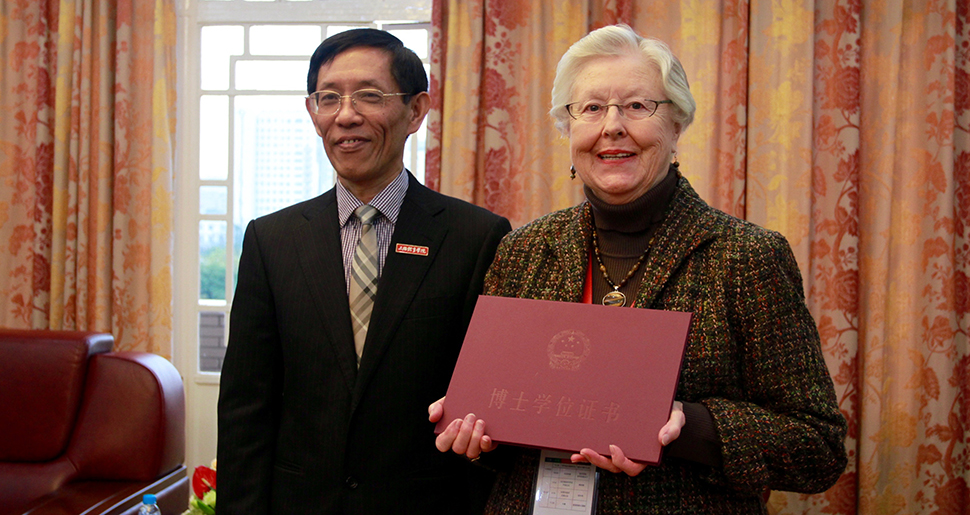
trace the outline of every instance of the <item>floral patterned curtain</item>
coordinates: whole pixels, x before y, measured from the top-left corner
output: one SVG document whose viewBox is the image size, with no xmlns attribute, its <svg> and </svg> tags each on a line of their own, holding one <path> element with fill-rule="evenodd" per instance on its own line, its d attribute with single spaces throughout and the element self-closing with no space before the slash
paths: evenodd
<svg viewBox="0 0 970 515">
<path fill-rule="evenodd" d="M 0 5 L 0 110 L 0 270 L 0 294 L 5 301 L 0 312 L 0 327 L 69 329 L 111 332 L 116 338 L 115 350 L 147 350 L 170 357 L 172 336 L 173 144 L 175 125 L 175 0 L 4 0 Z"/>
<path fill-rule="evenodd" d="M 547 114 L 556 63 L 567 47 L 592 29 L 620 21 L 669 43 L 685 65 L 699 112 L 679 143 L 680 168 L 710 205 L 786 234 L 801 266 L 808 302 L 821 332 L 823 348 L 850 430 L 847 444 L 851 463 L 837 485 L 819 496 L 774 492 L 768 506 L 773 514 L 957 514 L 970 512 L 970 280 L 970 2 L 871 0 L 687 0 L 680 2 L 504 0 L 438 0 L 433 14 L 432 97 L 427 178 L 432 186 L 506 215 L 517 225 L 580 201 L 582 185 L 568 179 L 569 153 Z"/>
</svg>

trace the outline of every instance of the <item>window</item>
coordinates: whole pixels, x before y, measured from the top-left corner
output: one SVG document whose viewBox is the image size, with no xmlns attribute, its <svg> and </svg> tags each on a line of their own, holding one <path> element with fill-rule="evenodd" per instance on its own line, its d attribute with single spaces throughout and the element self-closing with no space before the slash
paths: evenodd
<svg viewBox="0 0 970 515">
<path fill-rule="evenodd" d="M 177 225 L 179 232 L 198 232 L 194 238 L 179 238 L 176 266 L 178 277 L 176 327 L 192 327 L 198 346 L 196 369 L 199 373 L 219 373 L 225 353 L 232 294 L 245 226 L 252 219 L 318 195 L 332 187 L 336 177 L 304 106 L 306 76 L 309 57 L 324 38 L 349 28 L 368 27 L 391 31 L 420 56 L 429 70 L 431 0 L 425 2 L 321 0 L 191 0 L 185 8 L 183 30 L 186 62 L 180 95 L 181 156 L 179 197 L 194 199 L 181 204 Z M 423 182 L 426 127 L 408 139 L 405 165 Z M 189 336 L 188 330 L 178 330 L 178 341 Z M 191 347 L 182 344 L 183 353 Z"/>
</svg>

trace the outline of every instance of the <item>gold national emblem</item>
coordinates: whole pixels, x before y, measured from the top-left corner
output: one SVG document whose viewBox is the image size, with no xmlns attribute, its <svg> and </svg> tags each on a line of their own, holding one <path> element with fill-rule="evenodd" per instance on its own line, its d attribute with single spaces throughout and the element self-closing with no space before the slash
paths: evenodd
<svg viewBox="0 0 970 515">
<path fill-rule="evenodd" d="M 590 354 L 591 348 L 590 340 L 582 332 L 574 330 L 564 330 L 554 336 L 550 341 L 547 347 L 550 368 L 558 370 L 565 370 L 576 371 Z"/>
</svg>

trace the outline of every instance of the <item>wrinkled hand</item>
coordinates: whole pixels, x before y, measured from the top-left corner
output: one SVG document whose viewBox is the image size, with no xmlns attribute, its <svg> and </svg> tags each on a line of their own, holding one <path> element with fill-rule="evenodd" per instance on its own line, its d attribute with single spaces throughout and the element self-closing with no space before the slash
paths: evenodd
<svg viewBox="0 0 970 515">
<path fill-rule="evenodd" d="M 646 468 L 646 464 L 637 463 L 627 458 L 619 447 L 610 444 L 611 457 L 606 457 L 588 448 L 582 449 L 579 454 L 573 454 L 570 460 L 574 463 L 587 462 L 591 463 L 600 468 L 616 473 L 623 472 L 632 477 L 636 476 Z"/>
<path fill-rule="evenodd" d="M 439 451 L 444 452 L 450 450 L 456 453 L 465 455 L 468 459 L 477 459 L 482 452 L 489 452 L 498 446 L 485 433 L 485 421 L 477 418 L 474 414 L 467 414 L 464 419 L 455 419 L 436 437 L 436 446 Z M 438 422 L 443 415 L 443 403 L 445 398 L 443 397 L 429 406 L 429 422 Z"/>
<path fill-rule="evenodd" d="M 572 463 L 589 462 L 600 468 L 616 473 L 622 472 L 632 477 L 637 476 L 646 468 L 646 464 L 637 463 L 627 458 L 621 449 L 614 445 L 610 445 L 610 457 L 606 457 L 588 448 L 584 448 L 577 454 L 572 454 L 571 459 Z M 686 422 L 681 401 L 675 401 L 668 421 L 659 432 L 658 437 L 661 445 L 665 446 L 679 437 L 681 430 Z"/>
<path fill-rule="evenodd" d="M 659 435 L 659 439 L 662 446 L 666 446 L 680 436 L 681 430 L 686 424 L 686 418 L 683 409 L 683 404 L 679 401 L 674 401 L 669 420 L 661 429 Z"/>
</svg>

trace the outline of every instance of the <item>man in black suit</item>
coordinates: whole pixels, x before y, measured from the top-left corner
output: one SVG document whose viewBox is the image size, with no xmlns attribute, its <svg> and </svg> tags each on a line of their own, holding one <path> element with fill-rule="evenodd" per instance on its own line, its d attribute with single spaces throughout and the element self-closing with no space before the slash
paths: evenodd
<svg viewBox="0 0 970 515">
<path fill-rule="evenodd" d="M 371 29 L 356 29 L 330 37 L 318 47 L 309 64 L 307 108 L 338 177 L 338 184 L 324 195 L 252 221 L 246 230 L 231 314 L 229 344 L 223 368 L 218 413 L 218 509 L 220 515 L 303 514 L 467 514 L 487 491 L 490 479 L 482 469 L 451 453 L 438 453 L 426 406 L 444 395 L 486 271 L 501 237 L 511 229 L 508 221 L 488 211 L 426 189 L 403 166 L 406 137 L 418 130 L 430 107 L 426 75 L 419 58 L 391 34 Z M 370 314 L 351 313 L 352 282 L 359 280 L 355 254 L 368 231 L 376 233 L 378 253 L 370 256 L 379 276 Z M 364 203 L 377 208 L 380 216 L 365 229 L 369 215 L 356 210 Z"/>
</svg>

